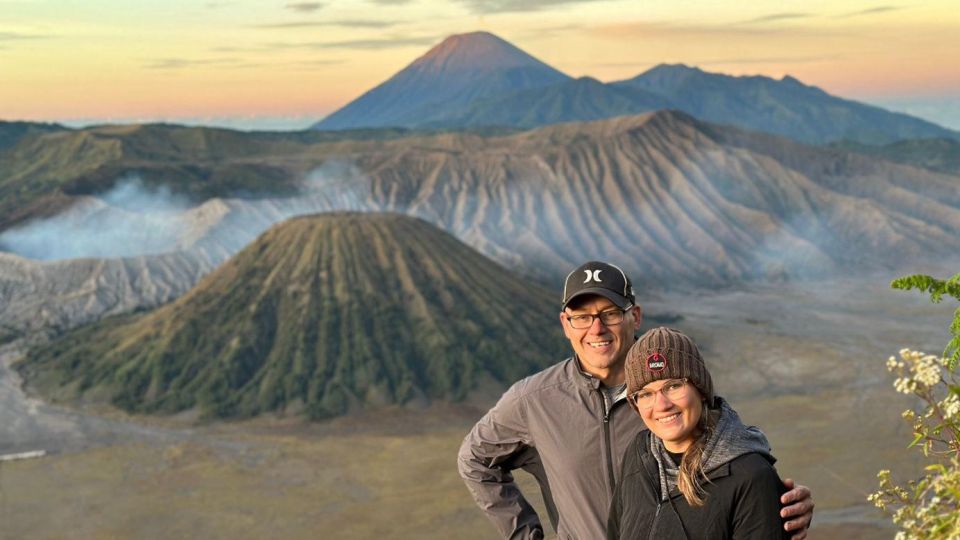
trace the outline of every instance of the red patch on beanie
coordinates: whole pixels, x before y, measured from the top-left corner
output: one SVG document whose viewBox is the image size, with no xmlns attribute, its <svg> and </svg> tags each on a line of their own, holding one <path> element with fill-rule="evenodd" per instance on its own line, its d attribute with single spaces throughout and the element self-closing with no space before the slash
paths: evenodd
<svg viewBox="0 0 960 540">
<path fill-rule="evenodd" d="M 654 372 L 659 372 L 664 370 L 666 366 L 667 362 L 667 358 L 659 352 L 657 352 L 648 356 L 646 360 L 647 369 Z"/>
</svg>

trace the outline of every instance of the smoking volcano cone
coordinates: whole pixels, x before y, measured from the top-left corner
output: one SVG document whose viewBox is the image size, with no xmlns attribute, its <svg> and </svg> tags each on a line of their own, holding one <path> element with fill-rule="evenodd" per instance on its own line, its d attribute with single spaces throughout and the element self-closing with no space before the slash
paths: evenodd
<svg viewBox="0 0 960 540">
<path fill-rule="evenodd" d="M 106 400 L 130 412 L 167 413 L 195 409 L 208 416 L 226 417 L 249 416 L 269 411 L 305 411 L 312 419 L 342 414 L 352 409 L 428 399 L 460 400 L 483 378 L 490 377 L 505 384 L 560 359 L 566 352 L 557 320 L 557 296 L 509 272 L 423 220 L 391 214 L 334 213 L 292 219 L 269 230 L 179 300 L 146 314 L 104 320 L 30 353 L 18 367 L 26 379 L 52 398 Z"/>
</svg>

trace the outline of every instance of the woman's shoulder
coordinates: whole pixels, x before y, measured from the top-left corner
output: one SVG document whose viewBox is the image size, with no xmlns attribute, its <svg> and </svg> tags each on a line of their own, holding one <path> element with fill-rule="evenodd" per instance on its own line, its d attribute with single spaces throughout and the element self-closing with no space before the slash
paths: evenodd
<svg viewBox="0 0 960 540">
<path fill-rule="evenodd" d="M 772 473 L 775 475 L 776 471 L 773 465 L 772 457 L 759 452 L 749 452 L 735 458 L 729 462 L 732 474 L 763 475 Z"/>
<path fill-rule="evenodd" d="M 729 462 L 731 477 L 737 479 L 737 483 L 751 486 L 758 488 L 765 486 L 774 491 L 782 493 L 785 489 L 780 478 L 769 457 L 761 453 L 754 452 L 742 455 Z"/>
</svg>

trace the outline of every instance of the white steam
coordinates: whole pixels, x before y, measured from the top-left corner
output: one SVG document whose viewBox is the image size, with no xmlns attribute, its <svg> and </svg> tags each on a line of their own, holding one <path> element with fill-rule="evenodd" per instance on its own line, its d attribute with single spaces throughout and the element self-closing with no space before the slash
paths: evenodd
<svg viewBox="0 0 960 540">
<path fill-rule="evenodd" d="M 111 189 L 98 198 L 89 197 L 61 214 L 0 233 L 0 247 L 27 258 L 45 260 L 97 257 L 123 257 L 167 252 L 185 232 L 185 223 L 181 216 L 191 206 L 186 199 L 172 194 L 166 187 L 154 188 L 145 187 L 138 177 L 128 177 L 121 180 Z"/>
<path fill-rule="evenodd" d="M 60 214 L 0 233 L 0 249 L 34 260 L 56 260 L 86 258 L 112 258 L 159 254 L 197 247 L 205 250 L 214 259 L 224 259 L 241 249 L 273 224 L 298 215 L 340 210 L 369 210 L 369 179 L 352 164 L 331 160 L 306 175 L 299 196 L 255 200 L 241 199 L 212 199 L 194 207 L 187 198 L 171 193 L 167 187 L 154 188 L 146 186 L 137 176 L 124 178 L 108 191 L 98 196 L 86 198 Z"/>
</svg>

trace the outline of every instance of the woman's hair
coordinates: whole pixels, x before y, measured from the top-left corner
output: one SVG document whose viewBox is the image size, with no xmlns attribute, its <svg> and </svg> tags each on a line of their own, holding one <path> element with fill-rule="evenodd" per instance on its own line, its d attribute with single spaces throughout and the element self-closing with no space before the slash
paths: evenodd
<svg viewBox="0 0 960 540">
<path fill-rule="evenodd" d="M 704 401 L 698 425 L 700 429 L 700 434 L 684 453 L 679 468 L 677 483 L 677 487 L 690 506 L 695 507 L 703 506 L 705 493 L 702 482 L 708 482 L 703 463 L 705 444 L 709 439 L 717 423 L 719 415 L 708 408 L 706 401 Z"/>
</svg>

